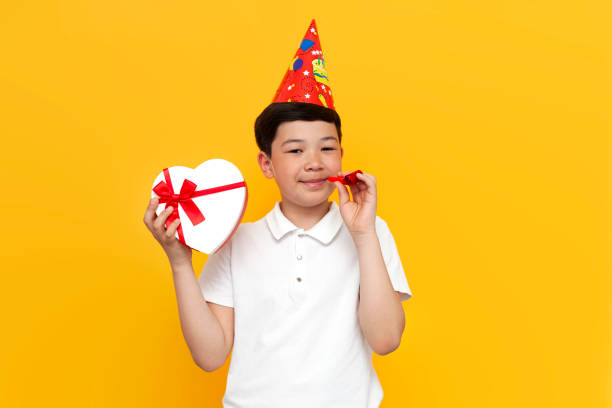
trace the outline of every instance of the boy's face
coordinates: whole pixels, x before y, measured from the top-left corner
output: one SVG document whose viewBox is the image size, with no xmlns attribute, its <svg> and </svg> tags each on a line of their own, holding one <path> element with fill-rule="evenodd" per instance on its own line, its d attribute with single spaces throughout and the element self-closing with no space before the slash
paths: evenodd
<svg viewBox="0 0 612 408">
<path fill-rule="evenodd" d="M 327 201 L 335 188 L 332 182 L 327 181 L 327 177 L 336 176 L 341 169 L 343 150 L 340 145 L 335 124 L 322 121 L 300 121 L 282 122 L 277 129 L 276 136 L 271 146 L 271 159 L 263 152 L 259 152 L 258 161 L 264 174 L 268 178 L 274 178 L 279 188 L 283 200 L 302 207 L 312 207 Z"/>
</svg>

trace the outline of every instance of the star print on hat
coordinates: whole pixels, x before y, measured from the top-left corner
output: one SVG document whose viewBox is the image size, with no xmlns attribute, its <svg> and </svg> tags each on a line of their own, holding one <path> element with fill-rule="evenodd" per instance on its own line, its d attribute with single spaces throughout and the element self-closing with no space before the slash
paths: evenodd
<svg viewBox="0 0 612 408">
<path fill-rule="evenodd" d="M 279 87 L 276 92 L 274 97 L 272 103 L 281 102 L 303 102 L 316 104 L 335 110 L 332 96 L 332 92 L 330 88 L 315 20 L 313 19 L 300 45 L 291 62 L 288 70 L 284 76 Z"/>
</svg>

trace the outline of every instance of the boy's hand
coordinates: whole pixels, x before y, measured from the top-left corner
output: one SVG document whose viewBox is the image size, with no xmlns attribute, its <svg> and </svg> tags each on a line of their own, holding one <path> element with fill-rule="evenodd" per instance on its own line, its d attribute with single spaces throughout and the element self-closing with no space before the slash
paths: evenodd
<svg viewBox="0 0 612 408">
<path fill-rule="evenodd" d="M 339 208 L 343 219 L 353 238 L 374 232 L 375 234 L 375 227 L 377 200 L 376 178 L 368 173 L 357 173 L 356 176 L 359 181 L 355 185 L 349 185 L 353 199 L 351 202 L 346 186 L 337 181 L 333 181 L 338 190 L 339 198 Z M 338 176 L 344 176 L 351 172 L 339 172 Z"/>
<path fill-rule="evenodd" d="M 167 207 L 158 217 L 155 211 L 158 206 L 158 198 L 154 197 L 151 200 L 146 210 L 143 221 L 155 238 L 160 244 L 166 253 L 172 265 L 189 262 L 187 263 L 191 264 L 192 257 L 192 249 L 182 243 L 174 236 L 181 221 L 177 218 L 166 230 L 165 225 L 166 220 L 173 210 L 173 207 Z"/>
</svg>

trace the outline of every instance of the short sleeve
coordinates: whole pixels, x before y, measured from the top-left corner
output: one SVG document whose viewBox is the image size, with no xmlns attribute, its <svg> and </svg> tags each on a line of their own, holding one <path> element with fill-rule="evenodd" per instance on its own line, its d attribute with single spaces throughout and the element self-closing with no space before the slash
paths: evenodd
<svg viewBox="0 0 612 408">
<path fill-rule="evenodd" d="M 385 221 L 377 216 L 376 221 L 376 229 L 385 263 L 393 288 L 400 293 L 400 301 L 404 301 L 409 300 L 412 296 L 403 268 L 395 241 Z"/>
<path fill-rule="evenodd" d="M 230 307 L 233 307 L 233 285 L 231 269 L 231 239 L 216 253 L 210 255 L 207 260 L 199 277 L 198 282 L 206 301 Z"/>
</svg>

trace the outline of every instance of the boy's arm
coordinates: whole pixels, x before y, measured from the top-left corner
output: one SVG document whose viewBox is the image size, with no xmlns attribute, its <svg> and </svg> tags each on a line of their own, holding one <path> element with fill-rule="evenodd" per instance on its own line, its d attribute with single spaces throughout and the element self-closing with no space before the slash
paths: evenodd
<svg viewBox="0 0 612 408">
<path fill-rule="evenodd" d="M 175 237 L 176 231 L 180 222 L 180 218 L 175 219 L 166 229 L 165 224 L 173 209 L 170 205 L 157 217 L 155 210 L 159 201 L 155 196 L 150 201 L 143 219 L 144 223 L 167 254 L 172 269 L 182 331 L 193 358 L 197 365 L 206 371 L 212 371 L 223 365 L 233 344 L 233 307 L 231 311 L 215 308 L 215 314 L 204 300 L 203 295 L 195 276 L 192 265 L 192 250 L 178 241 Z M 218 320 L 217 315 L 223 317 Z"/>
<path fill-rule="evenodd" d="M 377 196 L 376 177 L 366 173 L 356 173 L 357 182 L 349 185 L 353 199 L 351 202 L 346 186 L 337 181 L 333 181 L 339 192 L 340 212 L 357 248 L 359 261 L 360 277 L 358 316 L 362 331 L 373 351 L 380 355 L 388 354 L 399 346 L 405 325 L 403 308 L 401 304 L 399 294 L 394 290 L 387 271 L 378 237 L 376 231 L 376 216 Z M 348 172 L 339 172 L 339 176 L 345 176 Z"/>
<path fill-rule="evenodd" d="M 219 306 L 215 314 L 204 298 L 200 287 L 195 276 L 191 262 L 190 263 L 171 264 L 177 300 L 182 331 L 187 344 L 195 363 L 201 368 L 208 372 L 216 370 L 225 363 L 233 344 L 233 308 Z M 217 314 L 222 317 L 224 324 L 218 319 Z"/>
<path fill-rule="evenodd" d="M 233 309 L 223 314 L 226 318 L 218 319 L 204 300 L 204 296 L 196 279 L 191 262 L 191 248 L 180 243 L 175 237 L 176 231 L 180 222 L 180 218 L 175 219 L 166 229 L 166 221 L 174 209 L 169 205 L 158 217 L 155 212 L 159 202 L 158 197 L 152 197 L 142 220 L 165 251 L 172 268 L 172 273 L 183 334 L 195 363 L 205 371 L 213 371 L 222 366 L 228 356 L 234 340 L 233 325 Z"/>
<path fill-rule="evenodd" d="M 405 318 L 399 295 L 392 286 L 385 264 L 377 234 L 375 232 L 354 238 L 358 253 L 360 276 L 358 316 L 361 328 L 372 349 L 379 355 L 384 355 L 393 351 L 399 346 L 405 325 Z"/>
</svg>

